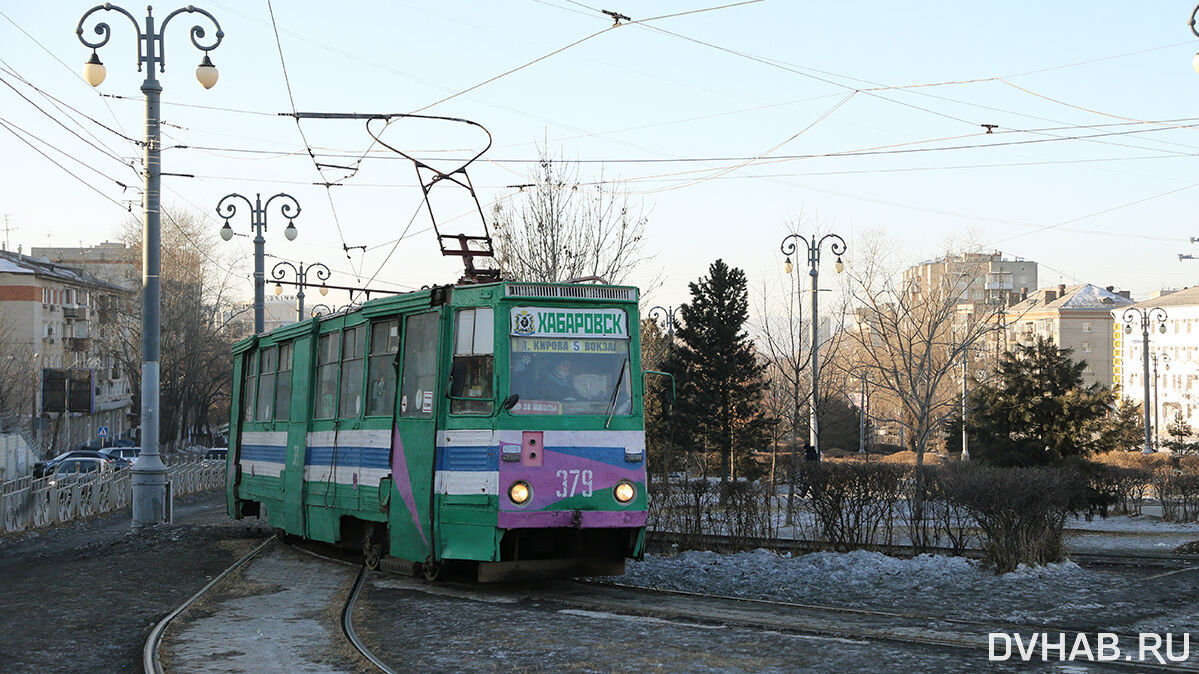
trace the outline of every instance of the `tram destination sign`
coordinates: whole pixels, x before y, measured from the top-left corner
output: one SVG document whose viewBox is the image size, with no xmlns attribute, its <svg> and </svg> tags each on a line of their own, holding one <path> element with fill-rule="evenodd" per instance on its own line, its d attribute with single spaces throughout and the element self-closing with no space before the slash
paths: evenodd
<svg viewBox="0 0 1199 674">
<path fill-rule="evenodd" d="M 514 307 L 511 312 L 511 334 L 519 336 L 534 337 L 596 338 L 628 338 L 627 314 L 621 309 L 580 309 L 537 307 Z"/>
</svg>

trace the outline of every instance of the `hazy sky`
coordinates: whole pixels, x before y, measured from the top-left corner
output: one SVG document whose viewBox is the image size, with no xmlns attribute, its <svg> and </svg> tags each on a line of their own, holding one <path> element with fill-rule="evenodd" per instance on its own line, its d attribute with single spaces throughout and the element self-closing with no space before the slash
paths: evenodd
<svg viewBox="0 0 1199 674">
<path fill-rule="evenodd" d="M 214 207 L 225 193 L 291 193 L 302 206 L 295 243 L 282 238 L 283 217 L 272 213 L 267 251 L 284 259 L 329 263 L 339 284 L 411 287 L 454 281 L 461 267 L 440 258 L 411 165 L 376 145 L 355 172 L 315 168 L 305 143 L 331 164 L 353 165 L 372 144 L 362 121 L 296 121 L 281 114 L 294 109 L 329 112 L 413 112 L 468 118 L 490 129 L 495 145 L 469 172 L 484 205 L 520 198 L 512 185 L 528 182 L 541 143 L 558 156 L 580 160 L 579 180 L 619 179 L 649 217 L 648 262 L 632 282 L 663 276 L 651 303 L 674 305 L 687 300 L 686 288 L 717 256 L 746 270 L 754 287 L 779 281 L 779 241 L 802 214 L 804 230 L 837 231 L 853 246 L 866 232 L 883 230 L 911 262 L 937 255 L 952 238 L 1041 262 L 1040 285 L 1084 282 L 1128 288 L 1139 298 L 1156 289 L 1192 285 L 1199 261 L 1178 261 L 1178 253 L 1198 254 L 1199 130 L 1199 76 L 1190 65 L 1199 43 L 1186 25 L 1194 5 L 1182 2 L 756 2 L 616 27 L 598 9 L 616 10 L 638 21 L 721 4 L 693 2 L 576 3 L 569 0 L 307 2 L 279 0 L 268 2 L 201 1 L 227 35 L 211 56 L 221 73 L 217 87 L 204 91 L 192 74 L 201 56 L 187 37 L 197 15 L 180 14 L 167 27 L 163 84 L 164 171 L 195 177 L 164 176 L 164 204 L 208 217 L 212 251 L 242 253 L 241 274 L 249 273 L 250 240 L 220 241 Z M 99 53 L 109 78 L 95 91 L 77 75 L 90 54 L 74 33 L 89 3 L 0 0 L 0 149 L 5 159 L 0 218 L 7 217 L 10 247 L 90 244 L 116 237 L 128 202 L 140 199 L 134 140 L 145 133 L 132 24 L 115 12 L 94 14 L 113 25 L 112 39 Z M 479 134 L 449 126 L 398 122 L 383 139 L 423 157 L 454 157 L 479 142 Z M 450 231 L 474 231 L 480 224 L 468 216 L 445 226 Z M 248 215 L 242 212 L 233 225 L 248 233 Z M 368 247 L 346 257 L 342 245 Z M 140 20 L 145 6 L 125 5 Z M 155 7 L 160 18 L 178 5 Z M 466 211 L 447 205 L 446 218 Z"/>
</svg>

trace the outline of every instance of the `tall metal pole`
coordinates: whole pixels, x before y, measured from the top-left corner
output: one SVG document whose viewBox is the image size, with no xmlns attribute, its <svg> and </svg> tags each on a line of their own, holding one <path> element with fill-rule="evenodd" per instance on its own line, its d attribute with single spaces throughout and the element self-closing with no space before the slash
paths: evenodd
<svg viewBox="0 0 1199 674">
<path fill-rule="evenodd" d="M 1163 332 L 1165 328 L 1164 323 L 1167 318 L 1167 313 L 1159 307 L 1155 307 L 1147 311 L 1137 307 L 1129 307 L 1122 314 L 1126 334 L 1130 334 L 1133 330 L 1133 324 L 1139 319 L 1143 340 L 1142 349 L 1143 371 L 1143 388 L 1144 446 L 1143 453 L 1153 453 L 1150 419 L 1150 382 L 1149 351 L 1150 347 L 1149 330 L 1151 322 L 1156 321 Z"/>
<path fill-rule="evenodd" d="M 96 11 L 117 11 L 130 19 L 138 33 L 139 70 L 145 65 L 146 78 L 140 88 L 145 98 L 144 188 L 143 197 L 143 270 L 142 307 L 141 452 L 132 469 L 132 530 L 136 532 L 147 526 L 166 520 L 166 467 L 161 460 L 159 449 L 161 253 L 160 248 L 160 191 L 161 171 L 159 114 L 161 88 L 154 69 L 165 70 L 163 47 L 164 31 L 170 20 L 181 12 L 204 14 L 216 26 L 215 41 L 208 47 L 197 42 L 206 36 L 204 28 L 197 25 L 190 30 L 192 44 L 206 54 L 196 76 L 207 87 L 215 83 L 216 74 L 206 53 L 220 45 L 224 35 L 218 23 L 208 12 L 190 6 L 173 11 L 165 17 L 156 32 L 152 9 L 148 6 L 143 33 L 134 17 L 127 10 L 107 4 L 89 9 L 80 20 L 76 32 L 81 42 L 94 50 L 92 59 L 84 70 L 90 84 L 97 86 L 102 82 L 105 72 L 94 51 L 108 42 L 112 31 L 107 23 L 97 23 L 93 31 L 101 38 L 95 43 L 84 38 L 83 23 Z"/>
<path fill-rule="evenodd" d="M 809 443 L 816 449 L 818 456 L 820 451 L 819 441 L 817 408 L 818 404 L 818 378 L 819 374 L 818 351 L 819 344 L 818 337 L 818 268 L 819 250 L 813 246 L 809 251 L 811 295 L 811 395 L 809 427 Z"/>
<path fill-rule="evenodd" d="M 796 240 L 802 241 L 807 248 L 811 286 L 811 349 L 810 353 L 811 375 L 811 395 L 809 421 L 809 443 L 819 455 L 820 451 L 818 427 L 818 379 L 819 375 L 818 356 L 818 273 L 821 246 L 826 239 L 831 239 L 830 250 L 837 258 L 836 268 L 839 273 L 843 267 L 840 257 L 846 250 L 845 241 L 837 234 L 827 234 L 818 239 L 814 234 L 810 240 L 798 234 L 790 234 L 783 239 L 780 249 L 786 257 L 784 268 L 789 274 L 792 267 L 789 256 L 797 252 Z"/>
<path fill-rule="evenodd" d="M 861 389 L 859 401 L 859 454 L 865 454 L 865 448 L 866 414 L 866 398 L 867 392 L 866 379 L 863 375 L 861 378 Z"/>
<path fill-rule="evenodd" d="M 1143 328 L 1142 332 L 1143 336 L 1143 398 L 1145 402 L 1144 408 L 1145 442 L 1143 453 L 1151 453 L 1154 451 L 1151 447 L 1150 407 L 1149 356 L 1149 341 L 1148 320 L 1142 319 Z"/>
<path fill-rule="evenodd" d="M 961 460 L 969 460 L 967 422 L 967 350 L 963 350 L 962 367 L 961 407 L 962 427 L 961 435 L 962 445 L 962 449 Z"/>
<path fill-rule="evenodd" d="M 267 212 L 271 203 L 277 198 L 283 198 L 280 208 L 281 214 L 290 221 L 284 233 L 288 240 L 294 240 L 297 234 L 293 219 L 298 216 L 301 209 L 295 198 L 285 193 L 277 193 L 263 202 L 260 194 L 256 194 L 255 200 L 251 202 L 247 197 L 237 193 L 232 193 L 222 198 L 216 208 L 218 215 L 224 219 L 225 223 L 220 232 L 222 238 L 227 241 L 233 237 L 234 233 L 229 221 L 237 212 L 235 200 L 241 198 L 251 209 L 251 226 L 254 231 L 254 309 L 255 335 L 264 332 L 264 317 L 265 239 L 263 234 L 267 226 Z"/>
<path fill-rule="evenodd" d="M 305 296 L 304 289 L 306 274 L 302 272 L 298 276 L 299 284 L 297 294 L 297 300 L 298 304 L 297 309 L 297 322 L 302 322 L 304 319 L 304 302 Z M 303 267 L 301 263 L 301 270 Z"/>
<path fill-rule="evenodd" d="M 265 223 L 264 218 L 260 218 L 262 208 L 260 195 L 256 195 L 256 203 L 252 210 L 252 226 L 255 232 L 254 245 L 254 331 L 256 335 L 264 332 L 264 298 L 265 254 L 263 230 Z"/>
<path fill-rule="evenodd" d="M 1153 405 L 1154 449 L 1160 448 L 1160 425 L 1159 404 L 1158 381 L 1158 354 L 1152 354 L 1153 370 Z"/>
</svg>

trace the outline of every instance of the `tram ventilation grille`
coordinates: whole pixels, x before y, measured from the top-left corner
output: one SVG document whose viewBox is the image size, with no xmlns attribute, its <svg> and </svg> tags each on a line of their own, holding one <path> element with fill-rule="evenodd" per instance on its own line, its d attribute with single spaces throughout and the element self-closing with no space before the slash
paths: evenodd
<svg viewBox="0 0 1199 674">
<path fill-rule="evenodd" d="M 513 297 L 564 298 L 627 301 L 637 301 L 637 288 L 626 287 L 581 285 L 561 285 L 525 283 L 508 283 L 506 287 L 506 296 Z"/>
</svg>

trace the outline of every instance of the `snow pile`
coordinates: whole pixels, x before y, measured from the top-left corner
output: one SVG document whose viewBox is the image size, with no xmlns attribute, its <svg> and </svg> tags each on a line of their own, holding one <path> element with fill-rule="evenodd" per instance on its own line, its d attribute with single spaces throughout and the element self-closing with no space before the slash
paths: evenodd
<svg viewBox="0 0 1199 674">
<path fill-rule="evenodd" d="M 893 558 L 876 552 L 814 553 L 787 558 L 762 549 L 733 555 L 691 550 L 675 556 L 647 556 L 643 562 L 629 562 L 625 575 L 615 581 L 640 586 L 769 600 L 827 604 L 888 611 L 919 610 L 948 616 L 965 612 L 975 617 L 985 614 L 997 619 L 1051 617 L 1061 608 L 1075 608 L 1095 601 L 1091 594 L 1100 587 L 1111 588 L 1113 579 L 1102 577 L 1069 561 L 1042 567 L 1023 567 L 999 577 L 975 559 L 924 554 L 910 559 Z"/>
</svg>

